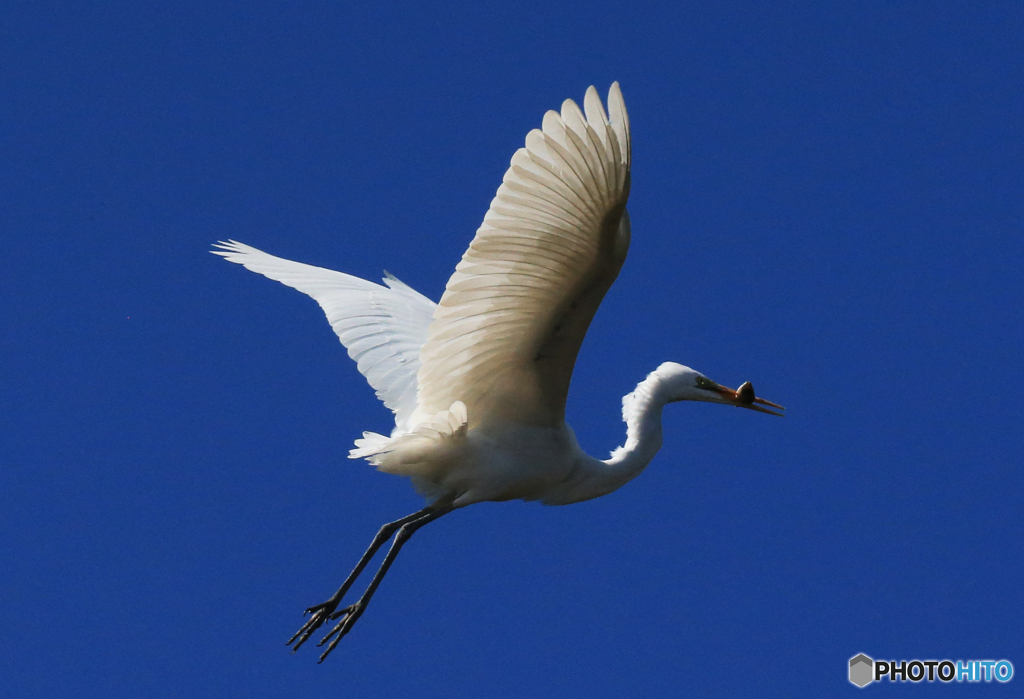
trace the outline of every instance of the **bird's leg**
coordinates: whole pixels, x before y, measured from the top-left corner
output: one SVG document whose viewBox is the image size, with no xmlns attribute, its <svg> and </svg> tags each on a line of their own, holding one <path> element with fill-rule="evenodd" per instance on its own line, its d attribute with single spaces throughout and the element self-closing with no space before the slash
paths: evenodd
<svg viewBox="0 0 1024 699">
<path fill-rule="evenodd" d="M 304 615 L 312 615 L 310 619 L 289 639 L 286 645 L 290 645 L 298 639 L 293 649 L 295 651 L 322 625 L 335 610 L 343 597 L 360 574 L 382 545 L 398 530 L 403 526 L 436 511 L 434 506 L 430 506 L 395 521 L 383 525 L 355 567 L 338 590 L 325 602 L 306 609 Z"/>
<path fill-rule="evenodd" d="M 322 662 L 348 632 L 361 615 L 404 544 L 418 529 L 455 509 L 454 505 L 448 504 L 401 525 L 393 543 L 375 575 L 359 600 L 353 604 L 329 615 L 330 620 L 342 619 L 317 645 L 321 646 L 333 638 L 328 647 L 320 657 L 318 662 Z"/>
</svg>

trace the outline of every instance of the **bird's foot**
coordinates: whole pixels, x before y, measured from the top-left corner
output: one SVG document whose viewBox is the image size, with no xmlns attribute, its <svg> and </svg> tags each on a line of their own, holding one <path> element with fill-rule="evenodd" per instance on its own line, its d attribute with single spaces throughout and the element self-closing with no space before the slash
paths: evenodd
<svg viewBox="0 0 1024 699">
<path fill-rule="evenodd" d="M 361 600 L 353 604 L 330 614 L 328 618 L 332 621 L 340 619 L 333 629 L 317 644 L 319 648 L 330 641 L 329 645 L 319 659 L 318 663 L 323 661 L 338 644 L 343 637 L 347 634 L 358 619 L 362 614 L 366 604 Z"/>
<path fill-rule="evenodd" d="M 291 646 L 294 642 L 292 652 L 297 651 L 325 621 L 332 618 L 341 599 L 331 598 L 325 602 L 306 609 L 303 616 L 311 615 L 309 619 L 285 644 Z"/>
</svg>

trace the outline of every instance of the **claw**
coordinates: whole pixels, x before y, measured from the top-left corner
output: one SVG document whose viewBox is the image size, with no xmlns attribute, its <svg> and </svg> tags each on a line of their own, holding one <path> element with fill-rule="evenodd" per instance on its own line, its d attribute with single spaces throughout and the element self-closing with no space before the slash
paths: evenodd
<svg viewBox="0 0 1024 699">
<path fill-rule="evenodd" d="M 327 602 L 306 609 L 303 616 L 312 615 L 303 625 L 285 644 L 290 646 L 295 643 L 292 652 L 297 651 L 327 619 L 331 618 L 333 612 L 337 605 L 337 601 L 328 600 Z"/>
<path fill-rule="evenodd" d="M 342 630 L 352 615 L 357 605 L 353 604 L 343 609 L 337 611 L 327 617 L 331 621 L 341 618 L 342 620 L 317 644 L 318 648 L 322 646 L 336 634 Z"/>
<path fill-rule="evenodd" d="M 342 633 L 338 634 L 319 658 L 318 660 L 318 664 L 322 663 L 338 644 L 343 636 L 348 632 L 347 627 Z M 338 624 L 335 631 L 346 625 L 347 619 Z M 333 634 L 334 630 L 330 633 Z"/>
<path fill-rule="evenodd" d="M 289 640 L 286 645 L 295 644 L 292 650 L 293 653 L 299 649 L 323 623 L 323 618 L 314 617 L 301 627 Z M 299 640 L 296 642 L 297 637 Z"/>
<path fill-rule="evenodd" d="M 330 618 L 333 620 L 339 618 L 341 619 L 338 624 L 317 644 L 319 648 L 329 641 L 331 641 L 326 649 L 317 662 L 322 663 L 338 644 L 343 637 L 349 632 L 357 619 L 361 616 L 362 610 L 359 602 L 333 613 Z"/>
<path fill-rule="evenodd" d="M 308 625 L 309 624 L 305 624 L 286 642 L 286 646 L 291 645 L 295 640 L 297 638 L 303 633 Z"/>
</svg>

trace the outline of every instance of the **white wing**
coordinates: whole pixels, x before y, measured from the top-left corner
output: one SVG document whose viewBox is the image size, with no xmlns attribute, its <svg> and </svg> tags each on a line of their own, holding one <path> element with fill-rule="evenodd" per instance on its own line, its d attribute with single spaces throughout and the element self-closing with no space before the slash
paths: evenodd
<svg viewBox="0 0 1024 699">
<path fill-rule="evenodd" d="M 249 269 L 307 294 L 318 302 L 339 339 L 384 404 L 395 413 L 397 431 L 408 431 L 410 418 L 416 406 L 420 348 L 424 343 L 436 304 L 390 275 L 384 279 L 384 286 L 338 272 L 279 258 L 238 242 L 230 241 L 216 245 L 219 249 L 212 252 Z"/>
<path fill-rule="evenodd" d="M 595 311 L 623 264 L 629 244 L 629 224 L 625 209 L 630 183 L 630 142 L 628 117 L 617 82 L 609 90 L 610 123 L 594 87 L 587 89 L 584 115 L 572 100 L 564 101 L 561 113 L 547 112 L 541 130 L 532 130 L 526 139 L 526 147 L 516 152 L 481 227 L 449 281 L 420 354 L 419 403 L 413 422 L 448 409 L 455 401 L 465 402 L 470 427 L 495 419 L 554 426 L 563 422 L 566 396 L 578 350 Z"/>
</svg>

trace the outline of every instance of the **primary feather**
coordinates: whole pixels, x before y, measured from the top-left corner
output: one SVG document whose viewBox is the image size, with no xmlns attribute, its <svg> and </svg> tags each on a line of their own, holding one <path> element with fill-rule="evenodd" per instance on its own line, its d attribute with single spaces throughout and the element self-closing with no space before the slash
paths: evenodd
<svg viewBox="0 0 1024 699">
<path fill-rule="evenodd" d="M 629 224 L 625 209 L 630 183 L 629 121 L 617 82 L 609 92 L 610 122 L 593 87 L 586 92 L 585 115 L 571 99 L 564 102 L 560 114 L 549 110 L 543 121 L 543 129 L 530 131 L 525 146 L 517 151 L 479 230 L 447 284 L 420 355 L 418 406 L 414 422 L 445 410 L 457 400 L 466 404 L 470 426 L 505 420 L 551 427 L 562 424 L 569 383 L 579 347 L 598 305 L 616 277 L 629 248 Z"/>
</svg>

